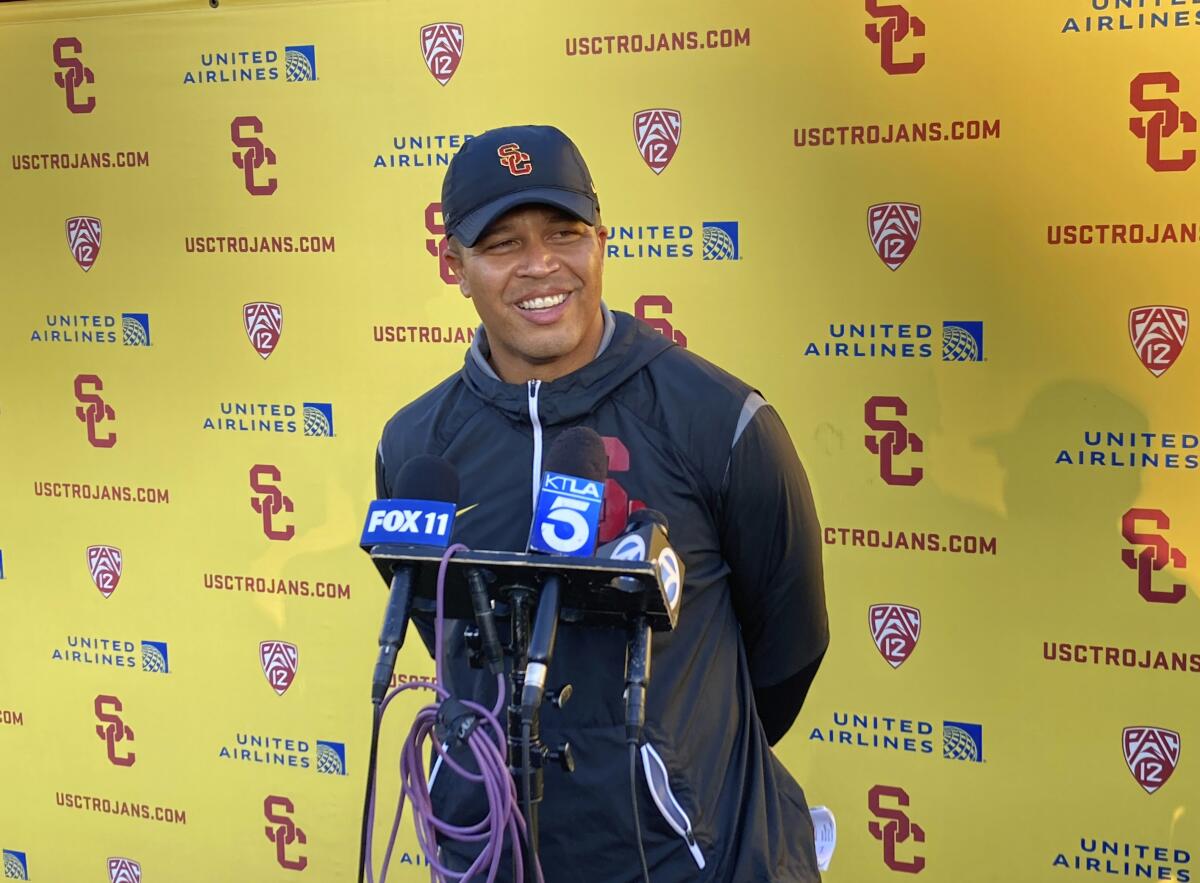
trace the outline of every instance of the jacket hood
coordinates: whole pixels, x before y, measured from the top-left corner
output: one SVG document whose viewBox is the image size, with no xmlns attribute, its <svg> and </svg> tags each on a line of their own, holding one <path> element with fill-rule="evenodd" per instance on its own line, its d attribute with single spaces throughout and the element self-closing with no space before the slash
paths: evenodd
<svg viewBox="0 0 1200 883">
<path fill-rule="evenodd" d="M 611 340 L 595 359 L 576 371 L 555 380 L 541 383 L 538 395 L 539 417 L 544 426 L 571 422 L 589 413 L 615 389 L 655 358 L 676 344 L 631 315 L 623 312 L 611 311 L 615 326 Z M 475 395 L 518 420 L 529 421 L 529 395 L 526 383 L 511 384 L 498 379 L 493 372 L 485 370 L 475 356 L 476 351 L 485 356 L 489 352 L 485 329 L 480 327 L 466 356 L 461 375 L 466 386 Z"/>
</svg>

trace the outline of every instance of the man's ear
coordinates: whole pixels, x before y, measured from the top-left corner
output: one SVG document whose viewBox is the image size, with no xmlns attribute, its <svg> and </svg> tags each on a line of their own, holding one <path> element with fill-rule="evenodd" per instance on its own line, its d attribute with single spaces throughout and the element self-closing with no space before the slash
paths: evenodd
<svg viewBox="0 0 1200 883">
<path fill-rule="evenodd" d="M 461 294 L 466 298 L 471 298 L 468 281 L 463 272 L 463 262 L 459 244 L 452 240 L 448 243 L 445 255 L 446 264 L 457 279 Z"/>
</svg>

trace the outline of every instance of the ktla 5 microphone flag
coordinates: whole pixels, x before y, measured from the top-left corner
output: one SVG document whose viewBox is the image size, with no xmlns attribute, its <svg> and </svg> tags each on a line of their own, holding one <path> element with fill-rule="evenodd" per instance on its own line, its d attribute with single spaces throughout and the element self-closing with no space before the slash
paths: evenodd
<svg viewBox="0 0 1200 883">
<path fill-rule="evenodd" d="M 1189 879 L 1196 873 L 1200 656 L 1197 356 L 1189 331 L 1196 298 L 1200 6 L 1065 0 L 995 6 L 934 0 L 783 6 L 772 3 L 544 7 L 417 2 L 26 2 L 0 8 L 3 293 L 0 506 L 0 842 L 6 878 L 51 881 L 352 879 L 369 733 L 368 682 L 386 590 L 356 542 L 373 489 L 372 456 L 385 419 L 459 366 L 478 321 L 446 261 L 439 185 L 463 141 L 493 126 L 532 122 L 559 125 L 587 156 L 608 225 L 605 300 L 759 388 L 784 419 L 812 481 L 821 524 L 833 642 L 797 723 L 775 751 L 815 804 L 833 811 L 839 835 L 830 881 Z M 387 721 L 381 751 L 381 801 L 393 803 L 400 736 L 425 696 L 411 695 Z M 423 880 L 428 872 L 407 822 L 398 842 L 394 879 Z M 395 680 L 431 678 L 434 665 L 411 633 Z M 611 440 L 607 506 L 625 506 L 621 440 Z M 462 519 L 488 518 L 487 501 L 461 500 Z"/>
</svg>

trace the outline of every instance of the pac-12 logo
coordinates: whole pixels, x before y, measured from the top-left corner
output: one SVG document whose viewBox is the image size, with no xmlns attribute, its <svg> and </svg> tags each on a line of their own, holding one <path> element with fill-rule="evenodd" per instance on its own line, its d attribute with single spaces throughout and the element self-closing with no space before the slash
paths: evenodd
<svg viewBox="0 0 1200 883">
<path fill-rule="evenodd" d="M 1135 779 L 1148 793 L 1153 793 L 1165 784 L 1175 770 L 1180 756 L 1181 740 L 1179 732 L 1157 727 L 1125 727 L 1122 736 L 1123 752 L 1127 765 Z"/>
<path fill-rule="evenodd" d="M 893 668 L 897 668 L 910 657 L 920 637 L 922 619 L 920 610 L 914 607 L 896 604 L 880 604 L 869 607 L 869 624 L 872 637 L 881 655 Z"/>
<path fill-rule="evenodd" d="M 277 863 L 285 869 L 300 871 L 307 867 L 309 859 L 305 856 L 289 857 L 288 848 L 296 843 L 303 845 L 307 843 L 307 837 L 304 831 L 296 825 L 292 818 L 295 811 L 295 804 L 287 797 L 271 795 L 264 799 L 264 816 L 272 824 L 265 827 L 266 838 L 275 845 Z"/>
<path fill-rule="evenodd" d="M 142 871 L 140 864 L 134 860 L 122 857 L 111 857 L 106 860 L 110 883 L 141 883 Z"/>
<path fill-rule="evenodd" d="M 298 648 L 293 644 L 282 641 L 262 641 L 259 646 L 260 663 L 267 682 L 278 695 L 282 696 L 293 683 L 298 667 Z"/>
<path fill-rule="evenodd" d="M 881 410 L 890 409 L 900 418 L 908 415 L 908 407 L 901 398 L 894 396 L 873 396 L 865 403 L 865 421 L 868 427 L 880 435 L 865 435 L 866 449 L 880 458 L 879 476 L 888 484 L 895 486 L 914 486 L 923 479 L 923 467 L 913 467 L 906 473 L 896 472 L 895 459 L 911 450 L 914 454 L 923 452 L 923 441 L 917 434 L 909 431 L 903 422 L 897 419 L 887 419 L 879 415 Z"/>
<path fill-rule="evenodd" d="M 277 163 L 275 152 L 255 136 L 263 133 L 263 124 L 259 117 L 252 116 L 238 116 L 231 122 L 231 137 L 234 144 L 243 150 L 232 152 L 232 159 L 235 166 L 243 171 L 245 188 L 252 195 L 270 195 L 277 191 L 277 178 L 269 178 L 263 183 L 258 183 L 255 172 L 265 164 L 273 166 Z M 251 134 L 244 134 L 243 130 L 248 127 Z"/>
<path fill-rule="evenodd" d="M 635 316 L 657 331 L 669 340 L 685 348 L 687 347 L 687 336 L 680 330 L 675 329 L 672 323 L 664 316 L 673 314 L 673 305 L 671 299 L 664 295 L 647 294 L 638 298 L 634 306 Z M 655 310 L 663 315 L 647 315 L 649 310 Z"/>
<path fill-rule="evenodd" d="M 425 209 L 425 224 L 427 232 L 433 237 L 426 240 L 426 249 L 432 255 L 438 258 L 441 279 L 448 285 L 458 285 L 459 281 L 451 269 L 446 257 L 448 246 L 448 240 L 442 218 L 442 204 L 438 202 L 432 202 Z"/>
<path fill-rule="evenodd" d="M 116 417 L 115 411 L 98 393 L 104 388 L 102 381 L 97 375 L 81 374 L 74 379 L 74 395 L 81 404 L 76 410 L 76 416 L 86 427 L 88 440 L 93 447 L 110 448 L 116 444 L 117 436 L 114 431 L 101 435 L 98 428 L 101 423 L 115 421 Z"/>
<path fill-rule="evenodd" d="M 1186 343 L 1189 325 L 1189 313 L 1186 308 L 1162 305 L 1154 305 L 1130 309 L 1128 322 L 1130 339 L 1136 353 L 1143 364 L 1155 377 L 1161 376 L 1175 363 Z"/>
<path fill-rule="evenodd" d="M 251 489 L 260 496 L 251 497 L 251 508 L 262 516 L 263 533 L 271 540 L 288 541 L 295 536 L 295 524 L 283 526 L 276 524 L 275 517 L 283 513 L 295 511 L 292 499 L 284 494 L 274 482 L 281 482 L 281 472 L 277 467 L 267 464 L 257 464 L 250 469 L 249 476 Z"/>
<path fill-rule="evenodd" d="M 282 330 L 282 307 L 278 304 L 267 302 L 252 302 L 244 305 L 242 309 L 245 332 L 251 345 L 264 361 L 272 354 L 280 339 Z"/>
<path fill-rule="evenodd" d="M 68 245 L 73 257 L 84 272 L 89 271 L 98 257 L 102 236 L 102 225 L 99 218 L 88 216 L 74 216 L 66 219 L 66 233 Z"/>
<path fill-rule="evenodd" d="M 107 756 L 112 764 L 125 767 L 132 766 L 136 760 L 136 754 L 132 751 L 125 753 L 118 753 L 118 744 L 122 742 L 130 742 L 134 740 L 134 731 L 125 724 L 119 713 L 124 709 L 120 699 L 112 695 L 100 694 L 95 697 L 94 704 L 95 715 L 102 722 L 95 727 L 98 737 L 106 743 Z M 108 710 L 109 705 L 112 710 Z"/>
<path fill-rule="evenodd" d="M 677 150 L 681 137 L 681 113 L 677 110 L 661 108 L 654 108 L 635 112 L 633 119 L 633 126 L 636 145 L 645 163 L 656 175 L 661 173 L 670 163 Z"/>
<path fill-rule="evenodd" d="M 591 555 L 597 542 L 604 485 L 598 481 L 548 471 L 543 474 L 543 481 L 529 544 L 531 550 L 552 554 L 586 557 Z"/>
<path fill-rule="evenodd" d="M 454 75 L 462 58 L 464 46 L 464 30 L 462 24 L 447 22 L 431 23 L 421 28 L 420 35 L 422 54 L 426 65 L 431 74 L 440 85 L 445 86 Z"/>
<path fill-rule="evenodd" d="M 112 546 L 104 545 L 95 545 L 87 547 L 87 555 L 90 572 L 95 586 L 106 600 L 114 591 L 117 587 L 122 574 L 123 564 L 123 557 L 120 549 Z"/>
<path fill-rule="evenodd" d="M 909 14 L 905 7 L 898 3 L 880 4 L 879 0 L 866 0 L 865 6 L 867 13 L 876 19 L 885 19 L 882 25 L 874 21 L 866 25 L 865 32 L 871 43 L 880 45 L 880 65 L 889 75 L 914 74 L 923 68 L 926 56 L 924 52 L 915 52 L 908 61 L 897 60 L 895 46 L 910 36 L 918 38 L 925 36 L 925 24 L 920 17 Z"/>
<path fill-rule="evenodd" d="M 873 205 L 868 208 L 868 230 L 873 247 L 885 266 L 894 271 L 904 264 L 914 249 L 920 233 L 922 216 L 921 207 L 913 203 L 891 202 Z"/>
<path fill-rule="evenodd" d="M 915 856 L 907 861 L 898 857 L 897 845 L 911 840 L 915 843 L 925 843 L 925 833 L 920 825 L 911 821 L 908 815 L 899 807 L 908 807 L 911 799 L 904 789 L 894 786 L 876 785 L 869 790 L 868 808 L 876 818 L 886 820 L 882 825 L 877 821 L 868 822 L 868 829 L 872 837 L 883 842 L 884 862 L 891 870 L 908 873 L 918 873 L 924 869 L 927 860 L 922 856 Z M 885 798 L 895 800 L 897 807 L 889 807 L 882 805 Z"/>
<path fill-rule="evenodd" d="M 502 145 L 496 150 L 500 164 L 506 168 L 512 176 L 524 176 L 532 173 L 533 167 L 530 155 L 522 151 L 519 144 L 514 142 Z"/>
<path fill-rule="evenodd" d="M 53 43 L 53 58 L 57 66 L 63 70 L 54 73 L 54 82 L 65 91 L 66 106 L 73 113 L 91 113 L 96 105 L 96 96 L 89 96 L 84 100 L 76 93 L 83 85 L 94 83 L 94 73 L 91 68 L 85 66 L 77 56 L 83 53 L 82 44 L 77 37 L 60 37 Z"/>
<path fill-rule="evenodd" d="M 1187 588 L 1184 583 L 1176 583 L 1168 589 L 1155 589 L 1152 583 L 1153 573 L 1162 570 L 1170 563 L 1173 568 L 1184 569 L 1187 565 L 1187 558 L 1182 550 L 1172 547 L 1166 538 L 1155 532 L 1143 532 L 1139 522 L 1150 522 L 1156 530 L 1163 531 L 1170 527 L 1170 518 L 1159 509 L 1131 508 L 1122 517 L 1122 533 L 1127 542 L 1135 546 L 1142 546 L 1139 552 L 1128 548 L 1122 550 L 1122 560 L 1127 567 L 1138 572 L 1138 592 L 1147 602 L 1177 604 L 1186 596 Z"/>
<path fill-rule="evenodd" d="M 1165 140 L 1180 132 L 1189 134 L 1197 132 L 1197 120 L 1193 114 L 1183 110 L 1171 99 L 1165 96 L 1147 97 L 1147 91 L 1157 92 L 1160 88 L 1168 95 L 1178 93 L 1180 89 L 1180 80 L 1172 72 L 1141 72 L 1130 83 L 1130 103 L 1137 110 L 1150 116 L 1134 116 L 1129 118 L 1129 127 L 1134 136 L 1146 142 L 1145 155 L 1146 163 L 1157 172 L 1173 172 L 1189 170 L 1196 161 L 1197 149 L 1185 149 L 1173 157 L 1164 156 Z"/>
</svg>

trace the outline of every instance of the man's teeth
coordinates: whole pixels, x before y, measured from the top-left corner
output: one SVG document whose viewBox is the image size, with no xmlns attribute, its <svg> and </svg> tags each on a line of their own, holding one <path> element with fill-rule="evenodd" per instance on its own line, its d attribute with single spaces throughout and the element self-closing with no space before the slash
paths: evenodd
<svg viewBox="0 0 1200 883">
<path fill-rule="evenodd" d="M 530 310 L 547 309 L 561 304 L 567 297 L 567 293 L 560 293 L 554 295 L 534 298 L 518 303 L 517 307 L 523 310 Z"/>
</svg>

